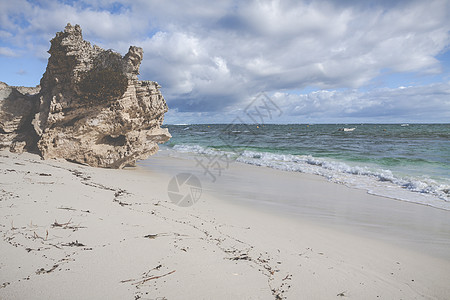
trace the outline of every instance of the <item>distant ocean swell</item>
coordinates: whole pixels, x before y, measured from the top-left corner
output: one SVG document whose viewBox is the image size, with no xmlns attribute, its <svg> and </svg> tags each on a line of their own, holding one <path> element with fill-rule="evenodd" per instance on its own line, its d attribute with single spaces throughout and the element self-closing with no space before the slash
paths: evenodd
<svg viewBox="0 0 450 300">
<path fill-rule="evenodd" d="M 310 155 L 300 155 L 284 154 L 246 150 L 236 153 L 215 148 L 189 144 L 178 144 L 166 149 L 180 153 L 187 153 L 199 155 L 206 155 L 210 156 L 225 155 L 232 160 L 242 163 L 286 171 L 320 175 L 331 181 L 353 187 L 363 189 L 372 194 L 383 196 L 405 201 L 428 205 L 441 209 L 450 210 L 450 182 L 439 182 L 425 176 L 416 177 L 412 176 L 403 176 L 395 174 L 390 169 L 385 169 L 379 166 L 367 166 L 362 162 L 363 165 L 349 165 L 348 163 L 329 158 L 317 158 Z"/>
</svg>

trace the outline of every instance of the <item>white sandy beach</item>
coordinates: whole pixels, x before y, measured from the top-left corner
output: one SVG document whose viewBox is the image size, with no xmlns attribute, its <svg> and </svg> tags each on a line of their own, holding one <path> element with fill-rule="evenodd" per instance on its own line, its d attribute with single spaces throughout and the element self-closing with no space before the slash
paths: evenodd
<svg viewBox="0 0 450 300">
<path fill-rule="evenodd" d="M 204 186 L 200 200 L 192 207 L 178 207 L 170 201 L 167 192 L 168 182 L 176 173 L 192 169 L 192 162 L 158 155 L 145 162 L 145 166 L 123 170 L 98 169 L 56 160 L 44 161 L 32 154 L 17 155 L 2 151 L 0 155 L 1 258 L 0 263 L 0 299 L 9 299 L 450 299 L 450 255 L 446 252 L 450 239 L 450 227 L 445 227 L 449 212 L 428 207 L 369 195 L 363 191 L 328 182 L 320 177 L 235 164 L 214 184 L 200 177 Z M 293 195 L 299 190 L 297 208 L 292 209 Z M 269 200 L 275 197 L 279 206 Z"/>
</svg>

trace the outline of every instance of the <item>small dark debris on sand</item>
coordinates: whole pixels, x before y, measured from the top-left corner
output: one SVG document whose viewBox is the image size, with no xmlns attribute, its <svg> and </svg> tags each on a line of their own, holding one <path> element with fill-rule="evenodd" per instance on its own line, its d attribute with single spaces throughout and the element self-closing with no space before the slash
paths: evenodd
<svg viewBox="0 0 450 300">
<path fill-rule="evenodd" d="M 341 297 L 345 297 L 346 295 L 345 296 L 346 291 L 340 293 L 338 293 L 337 296 Z"/>
<path fill-rule="evenodd" d="M 46 270 L 43 268 L 38 269 L 36 272 L 36 274 L 39 274 L 37 275 L 41 274 L 50 273 L 56 269 L 59 265 L 57 264 L 56 263 L 53 267 L 48 270 Z"/>
<path fill-rule="evenodd" d="M 250 261 L 252 259 L 246 254 L 241 254 L 241 255 L 230 258 L 228 259 L 236 261 L 239 260 L 246 260 Z"/>
<path fill-rule="evenodd" d="M 159 236 L 157 235 L 159 234 L 149 234 L 145 236 L 143 237 L 145 238 L 154 239 Z"/>
<path fill-rule="evenodd" d="M 62 244 L 62 246 L 78 247 L 84 247 L 85 245 L 81 243 L 76 240 L 75 242 L 65 243 L 67 244 Z"/>
</svg>

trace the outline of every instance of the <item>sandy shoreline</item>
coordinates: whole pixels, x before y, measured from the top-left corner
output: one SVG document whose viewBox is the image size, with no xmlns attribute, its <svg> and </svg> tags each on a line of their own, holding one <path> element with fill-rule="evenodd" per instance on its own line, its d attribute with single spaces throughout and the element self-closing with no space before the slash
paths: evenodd
<svg viewBox="0 0 450 300">
<path fill-rule="evenodd" d="M 1 259 L 0 264 L 0 299 L 253 299 L 324 299 L 337 298 L 370 299 L 445 299 L 450 297 L 448 281 L 450 274 L 450 260 L 397 245 L 350 233 L 326 222 L 321 226 L 307 218 L 289 218 L 234 201 L 221 200 L 213 190 L 217 186 L 205 184 L 202 197 L 195 205 L 187 208 L 179 207 L 170 202 L 167 195 L 167 184 L 180 165 L 166 165 L 165 172 L 160 171 L 172 158 L 156 160 L 153 169 L 112 170 L 91 168 L 56 160 L 44 161 L 31 154 L 16 155 L 8 152 L 0 152 Z M 318 194 L 350 199 L 362 193 L 321 180 L 316 180 L 314 190 L 320 189 Z M 268 194 L 255 180 L 242 185 L 240 195 L 237 187 L 223 198 L 245 198 L 252 188 Z M 428 207 L 413 206 L 414 214 L 428 216 Z M 308 199 L 317 195 L 305 191 L 303 198 Z M 232 184 L 236 177 L 225 177 L 221 179 Z M 444 228 L 443 238 L 448 237 L 449 228 Z"/>
<path fill-rule="evenodd" d="M 349 188 L 341 184 L 332 183 L 320 176 L 295 172 L 289 172 L 263 167 L 255 166 L 234 162 L 212 181 L 210 175 L 205 173 L 203 168 L 197 165 L 195 159 L 171 151 L 163 150 L 146 161 L 140 162 L 140 166 L 153 172 L 168 174 L 172 176 L 180 172 L 194 173 L 201 181 L 204 189 L 214 196 L 229 203 L 234 203 L 240 206 L 244 205 L 253 210 L 257 209 L 297 221 L 306 221 L 329 228 L 335 228 L 341 231 L 386 242 L 407 248 L 411 248 L 417 251 L 450 260 L 450 212 L 429 206 L 369 194 L 363 189 Z"/>
</svg>

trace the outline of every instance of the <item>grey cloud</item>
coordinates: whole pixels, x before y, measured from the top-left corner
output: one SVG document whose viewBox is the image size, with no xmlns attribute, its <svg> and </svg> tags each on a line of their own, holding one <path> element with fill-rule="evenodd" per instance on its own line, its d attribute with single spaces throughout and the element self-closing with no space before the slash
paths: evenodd
<svg viewBox="0 0 450 300">
<path fill-rule="evenodd" d="M 331 91 L 319 91 L 301 95 L 294 95 L 286 93 L 276 93 L 271 97 L 280 106 L 287 116 L 296 117 L 300 120 L 305 119 L 324 120 L 329 119 L 338 120 L 355 119 L 369 121 L 383 121 L 387 122 L 394 121 L 400 118 L 411 122 L 415 121 L 422 122 L 427 120 L 434 122 L 448 122 L 450 119 L 450 83 L 443 83 L 441 84 L 433 84 L 425 86 L 403 87 L 392 89 L 379 89 L 366 92 L 355 90 Z"/>
<path fill-rule="evenodd" d="M 228 66 L 231 88 L 253 94 L 259 91 L 272 91 L 290 89 L 299 89 L 309 86 L 324 88 L 348 87 L 357 88 L 365 85 L 378 76 L 383 69 L 404 72 L 416 71 L 426 73 L 440 73 L 440 63 L 433 57 L 445 48 L 449 41 L 446 3 L 441 1 L 427 3 L 405 2 L 392 8 L 377 6 L 370 9 L 360 6 L 336 6 L 322 0 L 310 3 L 278 2 L 265 1 L 240 3 L 231 13 L 219 14 L 225 10 L 217 10 L 215 14 L 209 12 L 193 14 L 190 10 L 182 17 L 178 28 L 176 19 L 171 24 L 178 34 L 182 31 L 187 36 L 198 41 L 196 45 L 185 43 L 185 47 L 192 50 L 201 49 L 204 57 L 220 57 Z M 166 51 L 157 60 L 165 60 L 167 65 L 177 65 L 182 69 L 160 68 L 165 75 L 161 76 L 177 78 L 177 82 L 189 81 L 197 101 L 214 101 L 212 95 L 205 93 L 202 98 L 202 90 L 208 81 L 211 88 L 220 91 L 223 85 L 214 72 L 204 71 L 213 67 L 211 60 L 205 59 L 192 64 L 189 60 L 189 54 L 182 58 L 179 49 L 173 47 L 168 40 Z M 183 111 L 182 100 L 187 94 L 176 90 L 181 86 L 169 84 L 167 88 L 174 99 L 173 104 Z M 196 18 L 191 25 L 186 23 L 186 19 L 195 14 Z M 222 101 L 218 101 L 217 109 L 223 106 Z M 157 71 L 147 73 L 158 77 Z M 221 98 L 222 94 L 218 93 L 216 97 Z M 212 107 L 205 102 L 205 107 Z"/>
<path fill-rule="evenodd" d="M 73 5 L 55 1 L 38 6 L 22 0 L 17 0 L 27 21 L 19 24 L 9 17 L 18 13 L 16 5 L 2 4 L 4 9 L 0 19 L 1 29 L 13 33 L 16 46 L 44 49 L 48 47 L 48 40 L 68 22 L 79 23 L 82 27 L 86 38 L 106 48 L 111 48 L 124 53 L 130 44 L 143 47 L 145 52 L 141 70 L 141 79 L 157 80 L 163 87 L 163 91 L 170 107 L 179 113 L 224 111 L 239 106 L 259 91 L 275 92 L 312 87 L 319 89 L 347 89 L 346 93 L 329 94 L 322 92 L 299 99 L 296 95 L 285 95 L 284 101 L 293 101 L 299 105 L 285 104 L 294 111 L 301 108 L 312 116 L 326 116 L 325 107 L 341 112 L 337 116 L 353 116 L 377 112 L 384 115 L 384 111 L 375 109 L 382 106 L 379 91 L 364 95 L 349 91 L 371 84 L 385 70 L 392 72 L 416 72 L 420 74 L 439 74 L 442 70 L 441 64 L 435 57 L 450 46 L 450 2 L 444 0 L 423 1 L 221 1 L 213 3 L 203 0 L 186 1 L 106 0 L 83 1 Z M 345 104 L 348 108 L 346 112 L 332 103 Z M 391 91 L 384 96 L 398 96 Z"/>
</svg>

